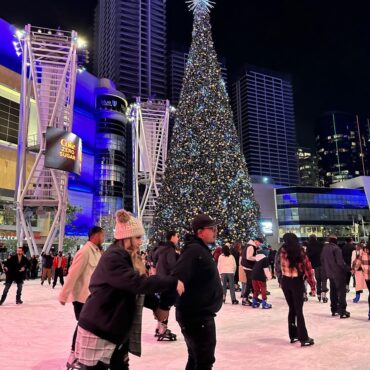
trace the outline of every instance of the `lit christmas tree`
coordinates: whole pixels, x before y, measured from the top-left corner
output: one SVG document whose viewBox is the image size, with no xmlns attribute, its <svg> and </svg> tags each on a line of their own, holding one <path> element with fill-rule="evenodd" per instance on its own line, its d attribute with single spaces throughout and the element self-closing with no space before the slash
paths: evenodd
<svg viewBox="0 0 370 370">
<path fill-rule="evenodd" d="M 192 0 L 187 2 L 194 15 L 193 37 L 176 116 L 169 156 L 166 166 L 165 176 L 157 204 L 153 228 L 153 239 L 159 240 L 165 231 L 172 228 L 178 229 L 182 235 L 190 230 L 191 221 L 198 213 L 206 213 L 219 222 L 219 241 L 246 241 L 253 237 L 260 236 L 259 220 L 259 207 L 255 200 L 245 160 L 241 152 L 227 93 L 212 40 L 209 12 L 214 2 L 207 0 Z"/>
</svg>

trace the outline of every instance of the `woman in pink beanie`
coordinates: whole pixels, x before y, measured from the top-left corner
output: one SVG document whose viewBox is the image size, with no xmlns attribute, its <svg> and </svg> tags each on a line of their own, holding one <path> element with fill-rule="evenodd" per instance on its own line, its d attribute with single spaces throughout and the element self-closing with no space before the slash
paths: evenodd
<svg viewBox="0 0 370 370">
<path fill-rule="evenodd" d="M 77 361 L 70 369 L 106 369 L 117 370 L 128 369 L 128 352 L 141 356 L 141 331 L 142 309 L 144 305 L 152 309 L 158 318 L 163 314 L 159 308 L 158 302 L 151 295 L 167 291 L 176 291 L 181 295 L 184 291 L 183 283 L 172 277 L 146 276 L 143 262 L 138 254 L 144 232 L 143 224 L 130 213 L 124 210 L 118 210 L 116 214 L 116 222 L 114 236 L 115 240 L 101 258 L 91 278 L 89 289 L 91 293 L 84 306 L 79 319 L 76 346 L 76 353 Z"/>
</svg>

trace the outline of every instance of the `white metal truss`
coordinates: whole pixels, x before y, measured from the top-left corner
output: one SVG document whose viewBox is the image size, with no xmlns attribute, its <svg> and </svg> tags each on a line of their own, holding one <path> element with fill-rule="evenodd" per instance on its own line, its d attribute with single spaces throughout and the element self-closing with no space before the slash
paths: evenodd
<svg viewBox="0 0 370 370">
<path fill-rule="evenodd" d="M 153 220 L 156 204 L 163 178 L 167 156 L 169 121 L 170 108 L 168 100 L 150 100 L 143 102 L 137 97 L 136 102 L 131 108 L 133 145 L 133 204 L 134 212 L 142 221 L 145 228 L 150 228 Z"/>
<path fill-rule="evenodd" d="M 27 25 L 24 30 L 18 34 L 23 53 L 18 151 L 17 164 L 16 198 L 17 212 L 17 234 L 18 246 L 22 245 L 25 238 L 32 256 L 38 253 L 33 230 L 31 223 L 31 216 L 39 210 L 45 208 L 51 211 L 54 217 L 43 248 L 43 252 L 49 252 L 56 237 L 59 236 L 58 247 L 62 251 L 66 216 L 68 173 L 62 171 L 45 168 L 45 134 L 48 127 L 53 127 L 71 131 L 73 118 L 73 110 L 77 65 L 76 49 L 78 40 L 76 32 L 54 30 Z M 30 101 L 31 97 L 36 100 L 37 134 L 30 138 L 29 131 L 29 123 Z M 30 172 L 26 175 L 26 161 L 28 152 L 36 153 L 35 161 Z"/>
</svg>

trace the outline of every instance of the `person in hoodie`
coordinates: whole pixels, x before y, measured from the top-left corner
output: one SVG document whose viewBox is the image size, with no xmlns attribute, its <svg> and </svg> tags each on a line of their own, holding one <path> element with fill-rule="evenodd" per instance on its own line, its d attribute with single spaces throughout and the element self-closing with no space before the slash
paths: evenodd
<svg viewBox="0 0 370 370">
<path fill-rule="evenodd" d="M 160 309 L 146 299 L 145 294 L 149 295 L 166 291 L 176 291 L 181 295 L 184 291 L 184 284 L 171 276 L 146 276 L 144 265 L 139 255 L 139 251 L 144 233 L 144 229 L 142 223 L 125 210 L 117 210 L 116 215 L 116 222 L 114 234 L 115 241 L 101 257 L 91 277 L 89 288 L 90 294 L 83 307 L 79 317 L 75 353 L 79 362 L 71 369 L 94 370 L 121 370 L 128 369 L 128 352 L 140 356 L 141 352 L 141 339 L 142 309 L 144 304 L 153 309 L 157 318 L 161 319 L 162 314 Z"/>
<path fill-rule="evenodd" d="M 179 241 L 179 235 L 176 230 L 169 230 L 166 234 L 166 242 L 159 245 L 156 254 L 156 274 L 160 276 L 170 276 L 172 271 L 176 264 L 178 256 L 176 252 L 176 247 Z M 163 321 L 158 321 L 156 330 L 155 331 L 155 337 L 157 337 L 159 341 L 166 340 L 175 341 L 177 337 L 168 327 L 168 319 L 170 310 L 172 305 L 171 303 L 173 300 L 171 296 L 168 296 L 168 293 L 161 293 L 160 306 L 162 310 L 167 312 L 167 316 Z"/>
<path fill-rule="evenodd" d="M 188 361 L 186 367 L 187 370 L 195 369 L 210 370 L 215 362 L 216 335 L 215 316 L 222 306 L 223 300 L 223 292 L 216 264 L 212 256 L 209 246 L 215 243 L 217 235 L 217 223 L 209 216 L 205 214 L 199 214 L 192 220 L 192 227 L 194 234 L 186 236 L 183 251 L 173 271 L 173 275 L 184 283 L 186 289 L 183 295 L 179 297 L 176 303 L 176 318 L 179 324 L 187 346 L 188 352 Z"/>
<path fill-rule="evenodd" d="M 346 277 L 350 268 L 345 262 L 341 250 L 337 244 L 337 237 L 334 235 L 330 235 L 327 242 L 324 246 L 321 256 L 321 264 L 324 270 L 324 275 L 330 280 L 330 296 L 332 316 L 340 315 L 340 318 L 350 318 L 350 313 L 346 309 L 347 305 L 346 298 Z"/>
<path fill-rule="evenodd" d="M 342 247 L 342 251 L 343 259 L 347 266 L 346 281 L 346 293 L 350 293 L 350 280 L 352 275 L 351 272 L 351 262 L 353 250 L 354 252 L 356 248 L 353 240 L 350 236 L 345 239 L 345 243 Z"/>
<path fill-rule="evenodd" d="M 231 298 L 232 300 L 232 304 L 239 304 L 239 302 L 236 298 L 235 294 L 234 277 L 237 267 L 235 259 L 233 255 L 231 254 L 229 246 L 226 243 L 222 248 L 222 253 L 218 259 L 218 268 L 222 283 L 223 289 L 223 298 L 224 304 L 226 300 L 227 286 L 229 286 Z"/>
<path fill-rule="evenodd" d="M 259 293 L 262 297 L 262 309 L 268 309 L 272 308 L 272 305 L 267 303 L 267 279 L 271 280 L 272 278 L 271 272 L 269 268 L 269 260 L 266 256 L 263 251 L 258 251 L 256 257 L 256 263 L 253 268 L 251 276 L 252 280 L 253 290 L 253 295 L 252 308 L 258 308 L 260 304 L 258 300 Z"/>
</svg>

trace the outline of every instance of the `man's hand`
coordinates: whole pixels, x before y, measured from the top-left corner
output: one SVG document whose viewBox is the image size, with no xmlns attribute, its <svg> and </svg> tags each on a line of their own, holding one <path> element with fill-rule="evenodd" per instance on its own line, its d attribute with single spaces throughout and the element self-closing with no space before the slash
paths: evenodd
<svg viewBox="0 0 370 370">
<path fill-rule="evenodd" d="M 179 280 L 178 281 L 177 288 L 177 292 L 180 296 L 185 292 L 185 288 L 183 282 Z"/>
<path fill-rule="evenodd" d="M 157 309 L 153 311 L 155 319 L 158 321 L 162 322 L 168 319 L 169 315 L 169 311 L 167 310 L 165 310 L 158 308 Z"/>
<path fill-rule="evenodd" d="M 20 270 L 20 272 L 24 272 L 25 271 L 25 267 L 22 267 Z"/>
</svg>

